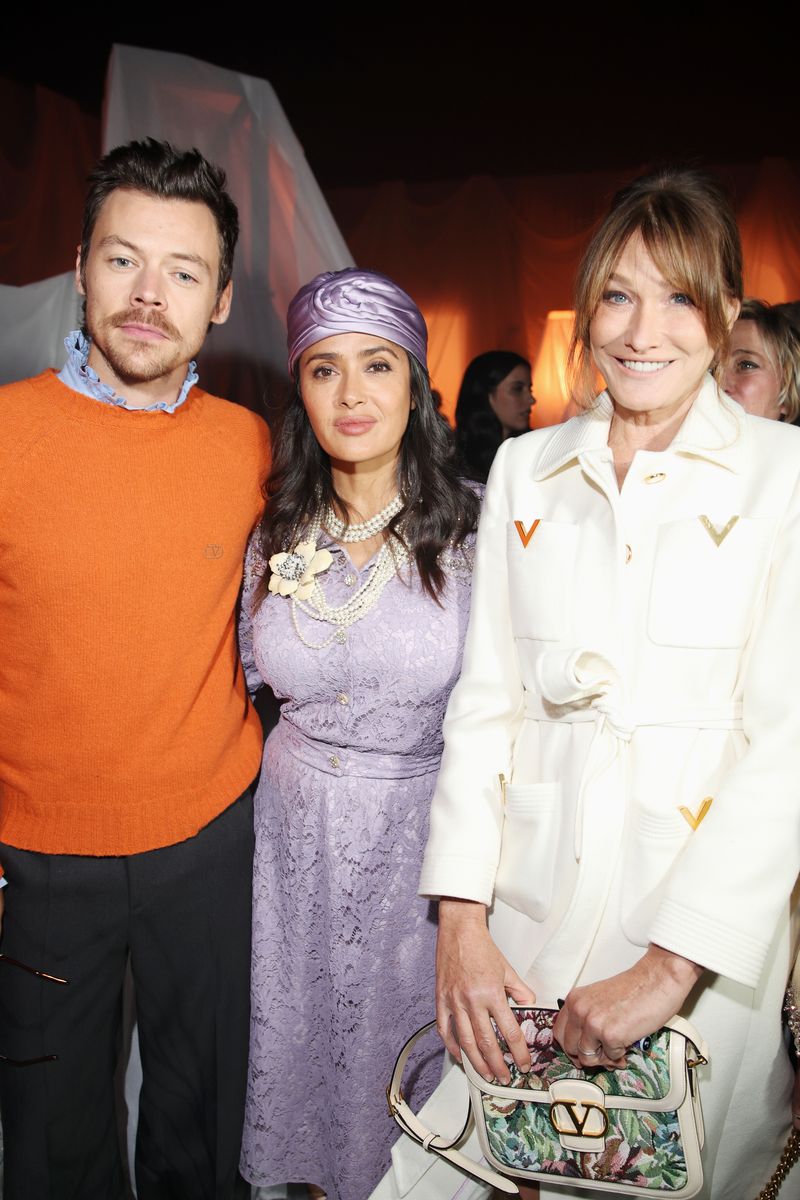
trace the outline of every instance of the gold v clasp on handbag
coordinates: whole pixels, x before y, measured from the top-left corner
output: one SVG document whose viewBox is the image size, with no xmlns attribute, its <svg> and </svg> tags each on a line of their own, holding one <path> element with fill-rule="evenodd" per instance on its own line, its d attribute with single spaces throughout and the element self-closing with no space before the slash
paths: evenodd
<svg viewBox="0 0 800 1200">
<path fill-rule="evenodd" d="M 723 528 L 717 529 L 706 515 L 700 515 L 698 518 L 701 523 L 717 546 L 720 547 L 722 543 L 735 525 L 739 519 L 738 515 L 733 515 Z"/>
<path fill-rule="evenodd" d="M 526 532 L 522 520 L 515 520 L 514 524 L 524 548 L 526 548 L 534 535 L 541 519 L 535 519 L 528 530 Z"/>
<path fill-rule="evenodd" d="M 560 1136 L 568 1135 L 592 1138 L 601 1138 L 605 1136 L 609 1123 L 605 1108 L 599 1104 L 561 1099 L 551 1103 L 549 1115 L 551 1123 L 556 1133 Z M 590 1119 L 593 1123 L 593 1128 L 589 1130 L 585 1129 Z M 578 1111 L 582 1109 L 582 1116 Z M 567 1121 L 563 1120 L 566 1115 Z"/>
<path fill-rule="evenodd" d="M 703 799 L 696 815 L 693 814 L 690 809 L 685 806 L 679 806 L 679 811 L 686 821 L 691 826 L 692 830 L 696 830 L 708 812 L 713 802 L 713 797 L 707 797 Z"/>
</svg>

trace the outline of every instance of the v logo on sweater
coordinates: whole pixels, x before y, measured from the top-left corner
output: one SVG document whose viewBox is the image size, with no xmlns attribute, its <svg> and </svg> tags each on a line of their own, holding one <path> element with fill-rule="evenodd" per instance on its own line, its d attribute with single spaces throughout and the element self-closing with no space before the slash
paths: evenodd
<svg viewBox="0 0 800 1200">
<path fill-rule="evenodd" d="M 521 520 L 515 520 L 514 524 L 524 548 L 526 548 L 534 535 L 538 526 L 540 523 L 540 519 L 535 519 L 528 530 L 526 531 Z"/>
<path fill-rule="evenodd" d="M 734 514 L 723 528 L 717 529 L 706 515 L 699 515 L 699 520 L 717 546 L 720 546 L 740 518 Z"/>
</svg>

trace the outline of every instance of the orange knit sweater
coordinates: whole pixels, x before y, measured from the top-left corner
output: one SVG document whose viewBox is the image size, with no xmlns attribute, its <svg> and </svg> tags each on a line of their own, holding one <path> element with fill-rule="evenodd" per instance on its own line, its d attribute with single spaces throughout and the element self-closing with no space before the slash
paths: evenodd
<svg viewBox="0 0 800 1200">
<path fill-rule="evenodd" d="M 50 372 L 0 389 L 0 841 L 39 852 L 96 855 L 130 854 L 178 842 L 192 836 L 231 803 L 255 777 L 261 756 L 261 725 L 246 696 L 235 640 L 235 614 L 246 540 L 259 515 L 268 455 L 267 426 L 251 412 L 195 389 L 174 413 L 130 412 L 75 393 Z"/>
</svg>

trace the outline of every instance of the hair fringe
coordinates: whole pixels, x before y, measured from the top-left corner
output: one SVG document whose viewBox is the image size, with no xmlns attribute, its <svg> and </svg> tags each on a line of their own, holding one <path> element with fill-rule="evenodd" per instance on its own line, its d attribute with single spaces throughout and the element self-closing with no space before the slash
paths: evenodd
<svg viewBox="0 0 800 1200">
<path fill-rule="evenodd" d="M 609 277 L 629 240 L 638 233 L 664 278 L 691 297 L 701 315 L 714 356 L 712 370 L 719 383 L 728 349 L 730 304 L 741 301 L 743 293 L 741 244 L 734 214 L 723 188 L 713 176 L 694 169 L 664 168 L 633 181 L 615 195 L 608 212 L 593 233 L 580 264 L 575 285 L 575 322 L 567 359 L 567 373 L 572 399 L 582 408 L 588 407 L 594 397 L 596 372 L 591 358 L 590 325 Z"/>
</svg>

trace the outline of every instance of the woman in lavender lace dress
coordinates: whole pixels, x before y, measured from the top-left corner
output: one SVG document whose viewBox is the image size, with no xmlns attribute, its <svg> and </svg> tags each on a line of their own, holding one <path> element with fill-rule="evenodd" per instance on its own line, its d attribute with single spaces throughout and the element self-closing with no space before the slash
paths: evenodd
<svg viewBox="0 0 800 1200">
<path fill-rule="evenodd" d="M 241 1171 L 249 1181 L 263 1186 L 297 1179 L 321 1187 L 331 1200 L 365 1200 L 386 1169 L 396 1130 L 386 1111 L 385 1089 L 398 1045 L 433 1014 L 435 913 L 416 893 L 429 805 L 442 751 L 441 727 L 450 691 L 458 677 L 469 604 L 471 554 L 479 498 L 454 474 L 449 433 L 434 409 L 426 367 L 426 325 L 414 302 L 386 277 L 350 269 L 319 276 L 297 294 L 289 310 L 289 366 L 296 383 L 277 432 L 266 516 L 251 545 L 244 598 L 243 655 L 252 682 L 266 681 L 283 703 L 279 722 L 268 739 L 256 802 L 251 1057 Z M 440 1075 L 440 1054 L 434 1045 L 416 1066 L 415 1100 L 423 1102 Z"/>
</svg>

